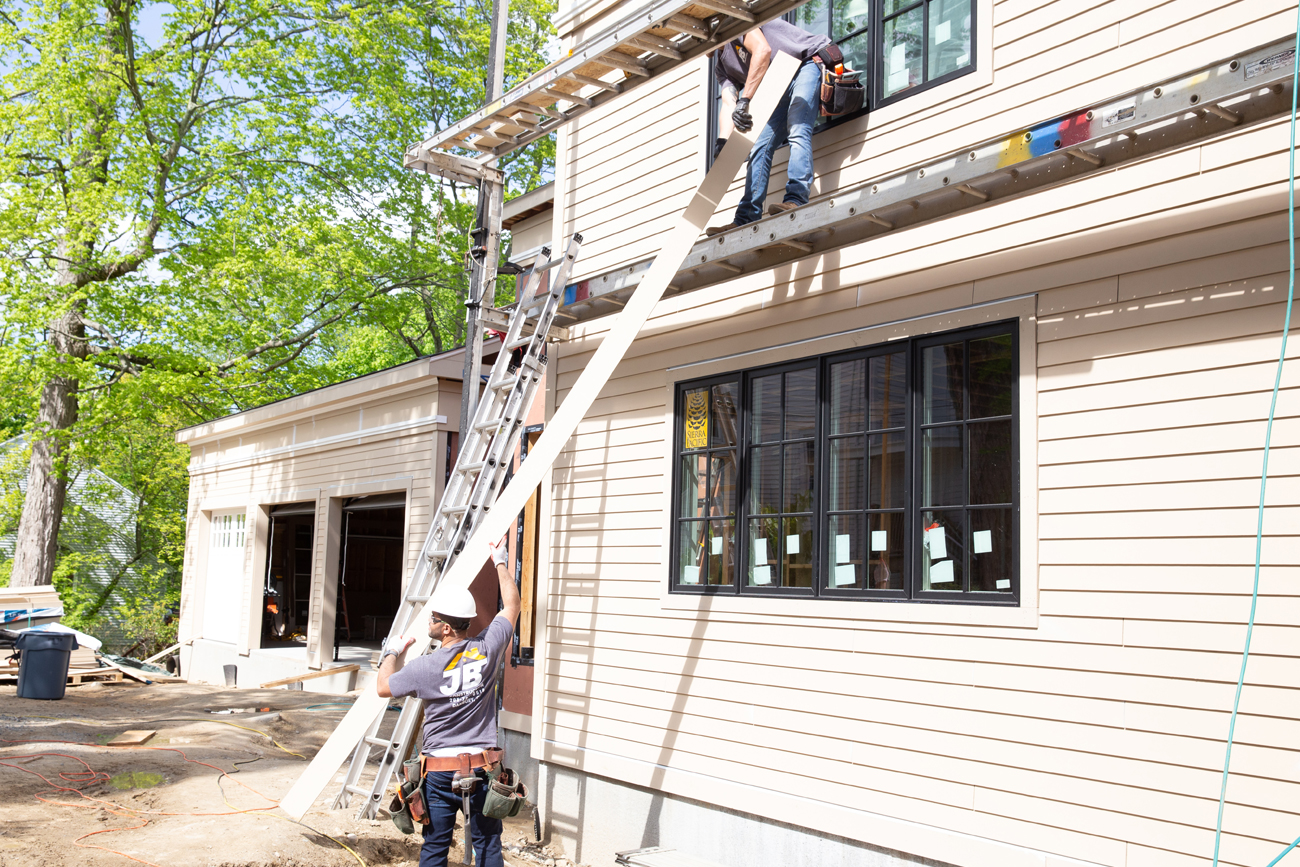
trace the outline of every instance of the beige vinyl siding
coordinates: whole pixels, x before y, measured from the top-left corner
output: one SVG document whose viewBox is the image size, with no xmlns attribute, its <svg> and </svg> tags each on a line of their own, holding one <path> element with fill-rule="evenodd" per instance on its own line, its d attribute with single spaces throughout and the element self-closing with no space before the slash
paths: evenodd
<svg viewBox="0 0 1300 867">
<path fill-rule="evenodd" d="M 1066 114 L 1277 39 L 1294 30 L 1294 4 L 1286 0 L 1184 1 L 1124 0 L 1040 3 L 980 2 L 977 28 L 981 34 L 992 24 L 991 40 L 980 42 L 975 72 L 815 135 L 815 196 L 879 177 Z M 652 256 L 703 173 L 706 132 L 707 66 L 703 59 L 576 120 L 560 144 L 557 180 L 558 229 L 565 237 L 577 230 L 587 239 L 574 271 L 579 281 Z M 713 222 L 725 224 L 739 199 L 742 178 L 737 180 Z M 769 189 L 784 187 L 786 150 L 775 159 Z"/>
<path fill-rule="evenodd" d="M 767 816 L 781 809 L 787 821 L 959 864 L 1022 864 L 1007 850 L 980 848 L 983 839 L 1115 867 L 1208 864 L 1226 731 L 1247 615 L 1262 442 L 1286 289 L 1285 125 L 1278 122 L 1043 192 L 663 301 L 571 440 L 553 472 L 548 622 L 536 729 L 546 759 L 698 799 Z M 1037 553 L 1037 590 L 1023 601 L 1024 622 L 1004 623 L 965 606 L 897 605 L 850 603 L 713 598 L 700 603 L 666 595 L 672 384 L 676 379 L 817 354 L 834 333 L 920 316 L 927 332 L 973 323 L 984 303 L 1026 297 L 1036 341 L 1036 369 L 1021 369 L 1035 397 L 1037 441 L 1022 441 L 1022 496 L 1033 495 L 1020 524 Z M 1264 865 L 1300 832 L 1300 627 L 1296 517 L 1300 516 L 1300 371 L 1287 371 L 1274 436 L 1258 626 L 1233 759 L 1222 863 Z M 608 327 L 600 320 L 580 327 L 558 357 L 555 400 L 562 402 Z M 950 849 L 948 831 L 969 835 L 970 845 Z M 1226 4 L 1225 12 L 1245 21 L 1244 4 Z"/>
</svg>

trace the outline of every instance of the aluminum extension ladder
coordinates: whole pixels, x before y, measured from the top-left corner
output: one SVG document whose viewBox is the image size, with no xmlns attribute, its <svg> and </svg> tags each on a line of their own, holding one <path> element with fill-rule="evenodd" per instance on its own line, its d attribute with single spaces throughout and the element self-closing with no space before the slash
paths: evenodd
<svg viewBox="0 0 1300 867">
<path fill-rule="evenodd" d="M 544 350 L 546 339 L 563 298 L 569 274 L 583 238 L 575 233 L 560 263 L 550 263 L 550 247 L 541 248 L 519 303 L 512 312 L 504 339 L 467 433 L 462 431 L 462 444 L 405 595 L 387 639 L 393 641 L 420 625 L 412 623 L 478 523 L 495 501 L 512 458 L 514 438 L 524 423 L 541 380 L 546 361 Z M 408 696 L 390 733 L 380 735 L 385 713 L 379 713 L 355 749 L 342 786 L 332 806 L 337 809 L 348 807 L 352 794 L 364 797 L 356 818 L 374 818 L 395 771 L 409 753 L 412 739 L 422 726 L 421 700 Z M 542 305 L 528 305 L 543 275 L 553 267 L 557 268 Z M 512 353 L 523 349 L 517 370 L 510 371 Z M 370 762 L 372 748 L 383 750 L 376 767 Z M 369 784 L 364 781 L 370 771 L 375 774 Z M 531 334 L 523 334 L 526 325 L 532 325 Z"/>
</svg>

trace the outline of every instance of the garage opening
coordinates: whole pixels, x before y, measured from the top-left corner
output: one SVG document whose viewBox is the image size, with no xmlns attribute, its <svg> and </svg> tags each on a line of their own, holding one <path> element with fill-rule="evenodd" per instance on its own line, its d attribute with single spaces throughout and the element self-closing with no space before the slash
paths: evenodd
<svg viewBox="0 0 1300 867">
<path fill-rule="evenodd" d="M 344 521 L 341 550 L 339 601 L 335 623 L 337 636 L 350 643 L 379 641 L 387 636 L 400 602 L 403 576 L 406 494 L 401 492 L 348 499 L 343 506 Z"/>
<path fill-rule="evenodd" d="M 269 543 L 264 592 L 262 647 L 276 647 L 296 644 L 305 646 L 309 617 L 313 543 L 316 503 L 312 501 L 273 506 L 270 512 Z"/>
</svg>

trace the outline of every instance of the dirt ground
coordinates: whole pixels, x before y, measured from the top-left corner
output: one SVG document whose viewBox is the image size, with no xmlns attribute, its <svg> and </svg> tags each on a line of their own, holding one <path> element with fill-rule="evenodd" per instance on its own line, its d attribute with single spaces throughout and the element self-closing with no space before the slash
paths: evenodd
<svg viewBox="0 0 1300 867">
<path fill-rule="evenodd" d="M 69 688 L 63 701 L 20 700 L 11 681 L 0 688 L 0 867 L 151 864 L 163 867 L 330 867 L 334 865 L 415 865 L 418 861 L 420 836 L 402 836 L 387 818 L 356 821 L 354 810 L 329 810 L 335 789 L 325 792 L 300 825 L 291 821 L 275 807 L 348 709 L 349 698 L 287 690 L 241 690 L 186 684 L 93 684 Z M 520 867 L 544 863 L 550 852 L 533 846 L 532 814 L 526 809 L 505 827 L 506 863 Z M 157 734 L 141 747 L 109 747 L 102 744 L 128 730 L 156 729 Z M 216 715 L 207 711 L 232 708 L 270 708 L 269 712 Z M 459 827 L 449 863 L 463 864 Z"/>
</svg>

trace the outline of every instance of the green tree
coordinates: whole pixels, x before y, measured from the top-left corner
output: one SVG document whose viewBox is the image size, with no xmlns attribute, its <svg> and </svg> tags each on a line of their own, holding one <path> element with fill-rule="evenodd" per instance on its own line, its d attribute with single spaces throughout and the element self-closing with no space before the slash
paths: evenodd
<svg viewBox="0 0 1300 867">
<path fill-rule="evenodd" d="M 179 0 L 68 0 L 21 4 L 0 15 L 0 311 L 0 414 L 6 433 L 29 432 L 32 447 L 12 569 L 13 584 L 49 584 L 55 571 L 69 462 L 77 452 L 129 477 L 119 454 L 143 426 L 162 430 L 265 402 L 443 347 L 462 338 L 463 258 L 473 192 L 401 168 L 404 147 L 481 102 L 489 4 L 419 0 Z M 508 78 L 516 79 L 542 65 L 550 8 L 544 2 L 512 3 Z M 514 193 L 530 187 L 548 171 L 554 153 L 544 141 L 505 164 Z M 162 523 L 144 532 L 169 560 L 181 542 Z M 152 441 L 173 466 L 181 452 L 156 435 Z"/>
</svg>

